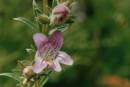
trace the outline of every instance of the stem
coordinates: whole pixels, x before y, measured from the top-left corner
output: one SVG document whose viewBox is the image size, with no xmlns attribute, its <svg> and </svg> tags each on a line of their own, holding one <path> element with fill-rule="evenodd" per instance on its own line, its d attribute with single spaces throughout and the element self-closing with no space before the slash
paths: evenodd
<svg viewBox="0 0 130 87">
<path fill-rule="evenodd" d="M 59 4 L 61 2 L 58 0 L 56 0 L 57 4 Z"/>
<path fill-rule="evenodd" d="M 44 80 L 41 85 L 41 87 L 43 87 L 49 79 L 48 75 Z"/>
<path fill-rule="evenodd" d="M 44 26 L 43 33 L 47 35 L 48 35 L 49 29 L 48 28 L 48 24 L 45 24 Z"/>
<path fill-rule="evenodd" d="M 39 80 L 36 80 L 33 85 L 32 87 L 39 87 Z"/>
<path fill-rule="evenodd" d="M 36 80 L 35 85 L 35 87 L 39 87 L 39 84 L 38 80 Z"/>
<path fill-rule="evenodd" d="M 51 70 L 48 74 L 48 76 L 45 76 L 41 82 L 40 87 L 42 87 L 46 84 L 49 79 L 51 74 L 52 74 L 52 72 Z"/>
<path fill-rule="evenodd" d="M 43 10 L 44 14 L 47 14 L 48 16 L 48 9 L 47 8 L 48 4 L 48 0 L 43 0 Z"/>
<path fill-rule="evenodd" d="M 48 7 L 47 9 L 48 5 L 48 0 L 43 0 L 43 10 L 44 14 L 48 15 L 49 14 L 48 11 Z M 42 32 L 47 35 L 49 31 L 48 26 L 48 24 L 45 24 L 43 27 Z"/>
</svg>

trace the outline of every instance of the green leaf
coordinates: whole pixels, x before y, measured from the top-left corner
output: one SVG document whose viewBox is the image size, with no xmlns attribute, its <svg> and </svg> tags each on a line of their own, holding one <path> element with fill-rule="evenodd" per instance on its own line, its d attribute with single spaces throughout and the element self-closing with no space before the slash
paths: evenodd
<svg viewBox="0 0 130 87">
<path fill-rule="evenodd" d="M 49 77 L 46 77 L 40 85 L 40 87 L 43 87 L 49 79 Z"/>
<path fill-rule="evenodd" d="M 0 76 L 6 76 L 11 78 L 19 82 L 20 82 L 20 79 L 16 74 L 12 73 L 1 73 Z"/>
<path fill-rule="evenodd" d="M 57 5 L 57 1 L 55 0 L 53 0 L 52 3 L 52 8 L 53 8 Z"/>
<path fill-rule="evenodd" d="M 69 29 L 69 24 L 64 24 L 56 28 L 62 32 L 67 31 L 65 30 Z"/>
<path fill-rule="evenodd" d="M 39 8 L 35 0 L 33 0 L 32 4 L 33 8 L 33 12 L 35 17 L 40 16 L 38 15 L 42 14 L 42 12 Z"/>
<path fill-rule="evenodd" d="M 25 49 L 27 53 L 31 53 L 35 52 L 35 50 L 30 48 L 27 48 Z"/>
<path fill-rule="evenodd" d="M 60 30 L 62 32 L 66 31 L 68 28 L 69 30 L 70 24 L 61 24 L 63 25 L 58 25 L 52 26 L 52 30 L 53 28 L 52 32 L 54 30 Z"/>
<path fill-rule="evenodd" d="M 33 0 L 32 4 L 33 8 L 33 11 L 34 17 L 37 17 L 42 14 L 42 12 L 39 8 L 35 0 Z M 35 21 L 39 29 L 40 32 L 42 29 L 42 25 L 35 19 Z"/>
<path fill-rule="evenodd" d="M 19 18 L 14 18 L 14 20 L 21 22 L 25 24 L 29 27 L 34 31 L 36 31 L 36 29 L 38 29 L 36 25 L 29 20 L 23 17 L 17 17 Z"/>
</svg>

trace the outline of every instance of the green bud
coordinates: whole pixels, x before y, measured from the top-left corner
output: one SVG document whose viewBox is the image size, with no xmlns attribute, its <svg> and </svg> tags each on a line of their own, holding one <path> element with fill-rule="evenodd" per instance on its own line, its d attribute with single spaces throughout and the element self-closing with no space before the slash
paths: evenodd
<svg viewBox="0 0 130 87">
<path fill-rule="evenodd" d="M 50 22 L 50 20 L 48 16 L 44 14 L 41 15 L 37 17 L 36 16 L 36 20 L 43 24 L 49 24 Z"/>
</svg>

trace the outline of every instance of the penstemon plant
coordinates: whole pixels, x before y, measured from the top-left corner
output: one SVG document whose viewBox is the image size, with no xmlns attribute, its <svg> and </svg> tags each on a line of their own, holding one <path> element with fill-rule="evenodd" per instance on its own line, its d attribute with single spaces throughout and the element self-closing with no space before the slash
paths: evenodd
<svg viewBox="0 0 130 87">
<path fill-rule="evenodd" d="M 43 7 L 42 11 L 41 8 L 40 10 L 35 0 L 32 1 L 33 6 L 34 20 L 35 18 L 34 22 L 22 17 L 15 18 L 13 19 L 24 23 L 31 28 L 34 33 L 33 37 L 34 45 L 35 48 L 26 49 L 26 51 L 32 55 L 34 55 L 34 59 L 30 61 L 27 64 L 23 61 L 18 61 L 18 65 L 23 68 L 20 69 L 19 72 L 5 73 L 1 73 L 0 76 L 7 76 L 14 79 L 18 81 L 17 87 L 44 87 L 45 84 L 48 80 L 53 72 L 60 72 L 62 69 L 60 64 L 71 65 L 73 64 L 73 61 L 69 55 L 65 52 L 60 50 L 62 48 L 63 44 L 63 37 L 62 33 L 67 30 L 69 29 L 69 28 L 72 24 L 74 22 L 75 16 L 72 14 L 71 9 L 76 1 L 74 0 L 43 0 Z"/>
</svg>

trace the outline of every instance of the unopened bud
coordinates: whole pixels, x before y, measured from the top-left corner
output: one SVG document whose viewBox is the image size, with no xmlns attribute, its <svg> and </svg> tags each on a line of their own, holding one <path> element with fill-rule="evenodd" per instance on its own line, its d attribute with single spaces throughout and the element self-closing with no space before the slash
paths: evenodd
<svg viewBox="0 0 130 87">
<path fill-rule="evenodd" d="M 69 8 L 64 4 L 60 4 L 58 5 L 52 10 L 52 14 L 50 20 L 51 18 L 51 24 L 59 24 L 64 23 L 67 18 L 69 14 Z"/>
<path fill-rule="evenodd" d="M 45 24 L 49 24 L 50 22 L 50 20 L 48 16 L 44 14 L 42 15 L 41 15 L 37 17 L 36 16 L 36 20 L 40 22 L 41 23 Z"/>
<path fill-rule="evenodd" d="M 30 78 L 34 75 L 34 73 L 32 69 L 34 67 L 30 66 L 28 66 L 23 69 L 23 74 L 25 77 Z"/>
</svg>

